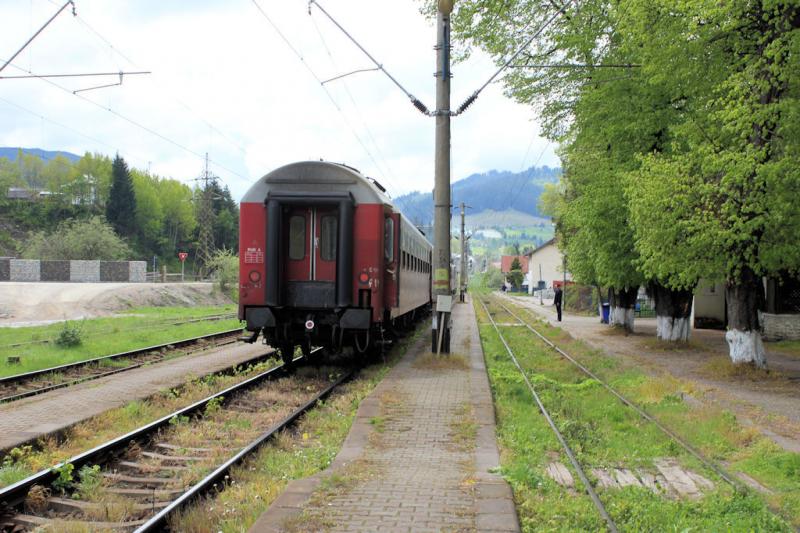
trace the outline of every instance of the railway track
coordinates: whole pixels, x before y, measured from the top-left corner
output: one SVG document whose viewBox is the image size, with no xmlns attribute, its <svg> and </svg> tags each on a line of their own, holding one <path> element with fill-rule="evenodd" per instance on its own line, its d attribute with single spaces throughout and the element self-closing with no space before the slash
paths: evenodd
<svg viewBox="0 0 800 533">
<path fill-rule="evenodd" d="M 480 302 L 490 322 L 516 367 L 522 376 L 539 409 L 562 447 L 579 477 L 593 503 L 604 520 L 612 533 L 618 533 L 618 528 L 594 489 L 585 472 L 568 443 L 553 420 L 551 415 L 541 400 L 535 388 L 528 377 L 527 373 L 520 364 L 517 358 L 488 308 L 485 301 L 481 299 Z"/>
<path fill-rule="evenodd" d="M 0 531 L 13 532 L 30 530 L 45 526 L 99 530 L 147 532 L 168 530 L 171 518 L 188 504 L 211 490 L 218 491 L 225 487 L 230 469 L 240 463 L 351 377 L 355 371 L 344 371 L 334 378 L 329 378 L 329 373 L 300 364 L 303 358 L 298 358 L 290 370 L 284 365 L 268 370 L 140 428 L 23 480 L 0 491 Z M 69 471 L 74 482 L 64 483 L 64 471 Z"/>
<path fill-rule="evenodd" d="M 535 335 L 542 342 L 585 375 L 593 379 L 616 399 L 627 407 L 639 417 L 651 424 L 704 466 L 715 473 L 735 491 L 744 493 L 750 490 L 743 482 L 707 457 L 681 437 L 642 408 L 630 400 L 608 383 L 546 337 L 526 320 L 494 296 L 489 303 L 497 306 L 516 323 L 498 323 L 487 305 L 487 300 L 479 299 L 486 315 L 517 369 L 520 373 L 541 411 L 565 452 L 598 511 L 607 524 L 610 531 L 617 531 L 616 525 L 586 476 L 585 469 L 580 465 L 565 439 L 556 426 L 546 408 L 541 401 L 537 392 L 500 329 L 504 326 L 518 326 L 526 329 Z M 778 516 L 782 515 L 781 510 L 769 502 L 766 503 L 771 512 Z"/>
<path fill-rule="evenodd" d="M 141 367 L 146 364 L 157 362 L 167 358 L 178 349 L 196 346 L 204 348 L 220 346 L 234 343 L 241 332 L 239 328 L 142 348 L 58 366 L 0 378 L 0 402 L 9 402 L 111 375 Z M 132 363 L 122 366 L 114 366 L 128 360 Z"/>
</svg>

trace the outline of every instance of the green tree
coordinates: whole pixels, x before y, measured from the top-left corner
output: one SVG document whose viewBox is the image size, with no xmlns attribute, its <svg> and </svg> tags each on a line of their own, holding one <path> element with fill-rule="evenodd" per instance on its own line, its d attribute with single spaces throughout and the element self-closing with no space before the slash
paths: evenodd
<svg viewBox="0 0 800 533">
<path fill-rule="evenodd" d="M 163 223 L 164 215 L 161 201 L 160 178 L 135 170 L 130 171 L 136 202 L 135 222 L 136 234 L 139 249 L 161 254 L 166 251 L 163 246 L 165 241 Z"/>
<path fill-rule="evenodd" d="M 127 164 L 121 156 L 117 155 L 112 164 L 112 182 L 106 207 L 106 218 L 113 228 L 121 235 L 127 237 L 133 237 L 136 233 L 136 213 L 137 205 L 133 182 Z"/>
<path fill-rule="evenodd" d="M 636 27 L 656 18 L 667 23 L 664 30 L 638 40 L 652 80 L 663 80 L 667 75 L 657 72 L 678 57 L 689 58 L 668 73 L 670 83 L 687 91 L 679 101 L 683 120 L 672 128 L 685 149 L 643 155 L 643 165 L 635 175 L 639 186 L 630 188 L 633 218 L 637 226 L 637 241 L 646 271 L 658 271 L 678 284 L 697 276 L 725 282 L 729 329 L 726 335 L 733 362 L 766 366 L 757 313 L 762 309 L 764 296 L 762 277 L 800 270 L 800 250 L 795 239 L 800 230 L 800 212 L 796 201 L 800 183 L 800 101 L 800 5 L 784 1 L 742 2 L 724 6 L 711 3 L 674 3 L 664 0 L 656 2 L 632 2 L 631 21 Z"/>
<path fill-rule="evenodd" d="M 55 260 L 129 260 L 132 256 L 132 252 L 126 244 L 101 217 L 94 217 L 88 220 L 74 220 L 66 221 L 59 225 L 54 232 L 47 233 L 40 231 L 30 236 L 22 252 L 22 257 L 30 259 Z"/>
<path fill-rule="evenodd" d="M 520 289 L 524 278 L 520 261 L 518 257 L 515 257 L 511 265 L 511 269 L 509 275 L 509 279 L 515 289 Z"/>
<path fill-rule="evenodd" d="M 238 301 L 239 258 L 230 250 L 223 249 L 215 252 L 207 267 L 212 274 L 221 292 L 231 297 L 234 301 Z"/>
<path fill-rule="evenodd" d="M 160 181 L 159 195 L 163 210 L 163 229 L 166 240 L 166 247 L 171 254 L 180 247 L 185 247 L 189 245 L 197 223 L 192 203 L 192 192 L 189 187 L 175 180 Z"/>
</svg>

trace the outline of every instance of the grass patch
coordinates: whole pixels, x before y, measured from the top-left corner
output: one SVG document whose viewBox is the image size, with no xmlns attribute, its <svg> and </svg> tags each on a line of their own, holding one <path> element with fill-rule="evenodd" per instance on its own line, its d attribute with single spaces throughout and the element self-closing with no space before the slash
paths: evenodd
<svg viewBox="0 0 800 533">
<path fill-rule="evenodd" d="M 475 449 L 478 425 L 474 417 L 474 412 L 471 403 L 464 403 L 456 411 L 454 415 L 454 419 L 450 424 L 450 438 L 457 450 L 463 452 L 467 452 Z"/>
<path fill-rule="evenodd" d="M 656 338 L 648 338 L 642 341 L 642 345 L 649 350 L 665 352 L 684 352 L 688 350 L 693 350 L 702 351 L 706 350 L 706 346 L 701 342 L 691 339 L 688 341 L 666 341 Z"/>
<path fill-rule="evenodd" d="M 700 373 L 710 378 L 720 379 L 721 378 L 726 379 L 749 380 L 761 382 L 765 380 L 785 380 L 785 374 L 779 371 L 758 368 L 750 364 L 733 364 L 729 357 L 718 355 L 709 356 L 709 360 L 700 367 Z"/>
<path fill-rule="evenodd" d="M 674 457 L 686 468 L 713 480 L 716 487 L 697 501 L 666 498 L 641 488 L 630 487 L 620 490 L 602 490 L 600 495 L 620 529 L 631 531 L 675 530 L 792 531 L 788 522 L 771 513 L 764 498 L 754 493 L 738 494 L 652 425 L 644 421 L 607 392 L 523 328 L 505 328 L 501 330 L 581 464 L 591 468 L 626 467 L 653 472 L 656 458 Z M 495 401 L 501 457 L 501 472 L 512 485 L 523 530 L 596 531 L 605 527 L 587 495 L 559 486 L 546 475 L 545 468 L 553 459 L 568 464 L 556 439 L 534 405 L 529 391 L 480 305 L 476 304 L 485 356 Z M 753 430 L 743 428 L 731 413 L 709 406 L 692 410 L 682 399 L 684 394 L 695 392 L 692 384 L 668 377 L 653 378 L 619 360 L 610 358 L 580 341 L 569 341 L 567 351 L 602 378 L 713 459 L 734 462 L 734 466 L 776 492 L 768 498 L 796 528 L 800 523 L 800 514 L 794 512 L 800 492 L 800 476 L 794 475 L 798 454 L 783 452 Z M 557 329 L 539 322 L 534 326 L 548 338 L 557 336 Z"/>
<path fill-rule="evenodd" d="M 412 364 L 414 368 L 430 370 L 464 370 L 469 369 L 469 363 L 466 357 L 461 354 L 455 353 L 439 355 L 430 353 L 417 357 Z"/>
<path fill-rule="evenodd" d="M 782 340 L 784 341 L 769 342 L 765 343 L 765 347 L 767 350 L 776 352 L 797 358 L 800 358 L 800 340 Z"/>
<path fill-rule="evenodd" d="M 203 307 L 146 308 L 133 309 L 124 315 L 40 326 L 13 328 L 0 328 L 0 377 L 61 365 L 149 346 L 232 329 L 240 326 L 239 319 L 201 320 L 208 317 L 234 313 L 235 305 Z M 79 343 L 56 344 L 57 339 L 62 338 L 67 325 L 71 330 L 80 330 Z M 8 357 L 19 357 L 19 363 L 9 364 Z"/>
</svg>

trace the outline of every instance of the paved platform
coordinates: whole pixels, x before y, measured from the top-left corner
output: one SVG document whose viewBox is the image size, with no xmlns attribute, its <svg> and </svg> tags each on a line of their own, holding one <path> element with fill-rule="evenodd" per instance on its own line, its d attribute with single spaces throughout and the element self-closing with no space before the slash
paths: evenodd
<svg viewBox="0 0 800 533">
<path fill-rule="evenodd" d="M 493 405 L 472 303 L 454 306 L 452 353 L 464 364 L 439 369 L 429 354 L 430 342 L 428 334 L 419 340 L 359 407 L 353 427 L 336 459 L 326 471 L 307 479 L 293 481 L 251 528 L 251 533 L 322 530 L 346 532 L 432 532 L 449 531 L 515 532 L 520 530 L 511 489 L 501 477 L 490 472 L 499 465 Z"/>
<path fill-rule="evenodd" d="M 122 406 L 131 401 L 146 398 L 163 390 L 183 384 L 191 376 L 201 376 L 221 370 L 233 364 L 251 359 L 268 351 L 268 347 L 257 345 L 228 345 L 209 349 L 194 355 L 183 356 L 160 363 L 156 363 L 128 371 L 9 403 L 0 404 L 0 450 L 7 450 L 48 433 L 56 432 L 110 409 Z"/>
</svg>

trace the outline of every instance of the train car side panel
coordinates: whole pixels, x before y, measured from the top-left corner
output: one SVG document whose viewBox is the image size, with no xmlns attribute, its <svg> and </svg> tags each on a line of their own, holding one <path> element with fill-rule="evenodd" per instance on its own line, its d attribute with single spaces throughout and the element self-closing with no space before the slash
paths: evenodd
<svg viewBox="0 0 800 533">
<path fill-rule="evenodd" d="M 266 277 L 265 258 L 266 210 L 263 203 L 242 202 L 240 206 L 240 210 L 239 277 L 239 320 L 245 319 L 245 307 L 249 305 L 263 305 L 264 297 L 264 281 Z"/>
<path fill-rule="evenodd" d="M 384 225 L 383 216 L 383 206 L 379 204 L 363 204 L 356 207 L 354 215 L 353 274 L 353 301 L 360 307 L 372 307 L 372 322 L 381 321 L 383 310 L 382 306 L 384 289 L 382 276 L 383 266 L 383 229 Z"/>
</svg>

